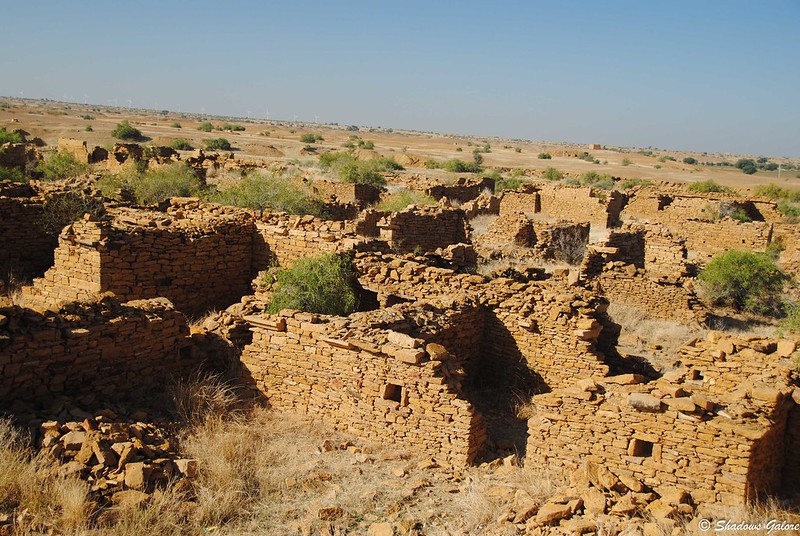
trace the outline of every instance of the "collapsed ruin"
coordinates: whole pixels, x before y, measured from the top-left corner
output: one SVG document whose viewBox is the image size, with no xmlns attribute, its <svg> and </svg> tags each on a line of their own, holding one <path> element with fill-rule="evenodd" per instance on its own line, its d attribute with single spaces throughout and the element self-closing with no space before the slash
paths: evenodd
<svg viewBox="0 0 800 536">
<path fill-rule="evenodd" d="M 796 482 L 800 394 L 788 360 L 796 343 L 752 337 L 733 338 L 713 332 L 706 341 L 693 341 L 679 349 L 676 369 L 660 370 L 616 350 L 620 329 L 607 314 L 609 300 L 646 311 L 650 316 L 704 327 L 709 313 L 693 292 L 693 272 L 717 252 L 736 246 L 763 252 L 780 237 L 784 248 L 780 262 L 790 271 L 799 266 L 795 228 L 778 222 L 770 202 L 735 200 L 754 221 L 708 220 L 708 204 L 720 206 L 734 201 L 673 191 L 655 196 L 646 190 L 602 193 L 590 188 L 547 184 L 493 195 L 485 192 L 486 184 L 463 182 L 434 192 L 443 199 L 456 195 L 463 206 L 410 207 L 394 214 L 365 209 L 357 218 L 337 221 L 237 209 L 179 197 L 152 208 L 109 207 L 103 216 L 88 216 L 62 229 L 56 245 L 23 225 L 38 210 L 37 193 L 24 186 L 4 184 L 0 193 L 4 219 L 0 235 L 11 263 L 44 274 L 23 290 L 24 306 L 0 310 L 0 401 L 42 400 L 66 394 L 99 398 L 131 392 L 156 378 L 189 373 L 222 347 L 251 398 L 276 408 L 313 415 L 348 433 L 422 451 L 447 465 L 472 464 L 498 443 L 510 443 L 527 465 L 568 472 L 587 460 L 607 466 L 631 489 L 677 487 L 690 492 L 694 503 L 736 504 L 787 491 Z M 268 316 L 257 290 L 259 272 L 326 252 L 351 255 L 361 290 L 372 296 L 369 308 L 343 318 L 287 310 Z M 475 274 L 475 260 L 517 249 L 531 264 L 488 276 Z M 368 206 L 374 191 L 320 185 L 332 200 Z M 555 259 L 569 236 L 581 262 L 545 271 L 535 266 L 540 259 Z M 516 399 L 532 398 L 536 413 L 529 421 L 509 411 Z M 480 213 L 495 218 L 482 235 L 476 234 L 469 221 Z M 220 309 L 191 334 L 185 315 L 200 317 L 213 309 Z M 85 146 L 63 145 L 91 160 Z M 598 227 L 606 236 L 600 241 L 590 239 Z M 113 154 L 133 154 L 121 146 Z"/>
</svg>

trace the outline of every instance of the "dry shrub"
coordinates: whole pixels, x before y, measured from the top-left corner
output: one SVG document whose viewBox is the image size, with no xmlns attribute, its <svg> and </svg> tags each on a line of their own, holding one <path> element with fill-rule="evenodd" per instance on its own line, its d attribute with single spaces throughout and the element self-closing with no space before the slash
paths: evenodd
<svg viewBox="0 0 800 536">
<path fill-rule="evenodd" d="M 73 478 L 59 479 L 53 476 L 51 465 L 43 460 L 31 459 L 27 438 L 7 420 L 0 418 L 0 512 L 12 515 L 16 520 L 16 534 L 41 533 L 56 528 L 62 531 L 79 531 L 88 527 L 93 509 L 88 497 L 89 486 L 84 482 Z"/>
<path fill-rule="evenodd" d="M 479 236 L 485 234 L 490 226 L 499 216 L 491 214 L 484 214 L 476 216 L 469 221 L 469 225 L 471 226 L 472 230 L 471 234 L 474 236 Z"/>
<path fill-rule="evenodd" d="M 230 418 L 236 411 L 239 400 L 235 388 L 220 375 L 211 373 L 199 373 L 187 379 L 180 379 L 174 385 L 172 391 L 172 399 L 177 413 L 183 422 L 198 425 L 210 419 L 215 420 Z"/>
</svg>

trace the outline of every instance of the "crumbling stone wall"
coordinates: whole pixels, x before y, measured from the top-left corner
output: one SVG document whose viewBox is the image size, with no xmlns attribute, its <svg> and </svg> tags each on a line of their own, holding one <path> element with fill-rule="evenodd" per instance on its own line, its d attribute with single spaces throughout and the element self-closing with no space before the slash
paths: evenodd
<svg viewBox="0 0 800 536">
<path fill-rule="evenodd" d="M 353 203 L 363 210 L 371 205 L 378 203 L 380 199 L 380 189 L 370 185 L 338 182 L 319 180 L 312 184 L 313 189 L 317 191 L 321 198 L 328 200 L 333 200 L 342 203 Z"/>
<path fill-rule="evenodd" d="M 461 384 L 461 369 L 474 353 L 480 336 L 481 323 L 478 311 L 473 304 L 450 300 L 446 303 L 404 304 L 385 310 L 352 315 L 347 318 L 327 318 L 288 310 L 279 315 L 247 317 L 254 331 L 253 342 L 245 348 L 241 359 L 244 381 L 264 396 L 272 407 L 320 416 L 336 428 L 365 438 L 376 439 L 427 452 L 441 462 L 460 466 L 471 462 L 484 444 L 486 432 L 481 417 L 465 397 Z"/>
<path fill-rule="evenodd" d="M 36 145 L 32 143 L 5 143 L 0 148 L 0 166 L 10 168 L 16 168 L 24 170 L 32 168 L 33 166 L 41 157 Z"/>
<path fill-rule="evenodd" d="M 541 214 L 547 217 L 591 224 L 604 228 L 618 224 L 621 211 L 627 197 L 618 191 L 602 192 L 602 197 L 594 188 L 563 185 L 543 185 L 535 189 L 532 185 L 515 191 L 504 191 L 500 201 L 500 214 L 519 212 L 529 214 Z"/>
<path fill-rule="evenodd" d="M 692 193 L 677 191 L 658 191 L 648 188 L 637 190 L 630 198 L 621 213 L 622 220 L 626 222 L 638 221 L 671 226 L 680 226 L 685 220 L 710 220 L 719 215 L 723 216 L 731 209 L 739 209 L 755 221 L 775 222 L 781 220 L 781 214 L 776 210 L 776 202 L 762 199 L 747 199 L 731 194 L 709 193 Z"/>
<path fill-rule="evenodd" d="M 493 193 L 495 188 L 495 179 L 488 177 L 477 178 L 463 177 L 459 177 L 454 184 L 439 184 L 432 186 L 426 190 L 426 193 L 438 201 L 443 198 L 460 203 L 465 203 L 475 199 L 485 192 Z"/>
<path fill-rule="evenodd" d="M 536 416 L 529 421 L 526 465 L 569 471 L 586 461 L 602 464 L 632 484 L 643 483 L 658 492 L 674 486 L 690 492 L 695 502 L 740 505 L 759 494 L 778 491 L 785 453 L 784 439 L 786 418 L 794 403 L 791 398 L 792 388 L 785 373 L 779 372 L 767 390 L 757 386 L 749 389 L 749 397 L 739 397 L 740 409 L 707 379 L 697 381 L 691 368 L 674 370 L 653 383 L 643 384 L 634 375 L 578 380 L 570 387 L 534 397 Z M 746 373 L 732 366 L 720 368 L 726 381 L 739 385 Z M 689 352 L 714 360 L 714 343 L 701 343 Z M 760 366 L 774 371 L 775 355 L 761 354 Z M 742 363 L 751 360 L 757 350 L 751 348 L 737 360 L 735 349 L 729 356 Z"/>
<path fill-rule="evenodd" d="M 355 225 L 351 222 L 322 220 L 311 216 L 299 216 L 280 213 L 265 213 L 256 220 L 257 239 L 265 246 L 256 249 L 255 264 L 263 270 L 273 259 L 281 266 L 287 266 L 300 258 L 320 255 L 326 253 L 349 251 L 365 240 L 355 234 Z"/>
<path fill-rule="evenodd" d="M 40 314 L 17 307 L 0 309 L 0 406 L 22 401 L 45 403 L 60 395 L 74 395 L 97 402 L 135 393 L 141 388 L 163 383 L 169 375 L 179 373 L 193 364 L 189 345 L 187 320 L 165 299 L 134 301 L 122 304 L 110 297 L 97 303 L 72 305 L 59 313 Z"/>
<path fill-rule="evenodd" d="M 452 208 L 411 206 L 399 212 L 393 213 L 382 220 L 379 224 L 381 238 L 388 241 L 393 247 L 402 252 L 409 252 L 419 249 L 423 251 L 431 251 L 467 241 L 468 227 L 462 210 Z"/>
<path fill-rule="evenodd" d="M 715 223 L 696 220 L 687 220 L 679 226 L 670 226 L 670 230 L 677 236 L 685 238 L 687 248 L 693 261 L 700 264 L 704 264 L 714 256 L 729 250 L 734 249 L 765 252 L 772 240 L 773 224 L 762 222 L 753 222 L 743 223 L 727 218 Z"/>
<path fill-rule="evenodd" d="M 212 307 L 222 308 L 235 302 L 249 291 L 254 272 L 253 259 L 255 224 L 247 211 L 201 203 L 196 200 L 174 198 L 165 212 L 118 208 L 99 220 L 85 219 L 65 228 L 60 236 L 54 266 L 31 286 L 23 289 L 27 305 L 43 308 L 56 308 L 71 301 L 90 300 L 100 293 L 110 291 L 123 300 L 139 299 L 163 296 L 169 298 L 179 310 L 188 314 L 199 314 Z"/>
<path fill-rule="evenodd" d="M 57 237 L 42 227 L 45 196 L 27 184 L 17 184 L 3 180 L 0 184 L 0 253 L 0 279 L 10 274 L 18 278 L 23 278 L 42 274 L 53 262 L 53 252 L 57 244 Z"/>
<path fill-rule="evenodd" d="M 782 269 L 795 275 L 800 275 L 800 228 L 797 224 L 783 223 L 774 223 L 773 243 L 781 247 L 779 262 Z"/>
<path fill-rule="evenodd" d="M 539 388 L 556 387 L 570 381 L 577 375 L 605 375 L 609 368 L 595 344 L 602 330 L 606 302 L 590 291 L 578 287 L 566 289 L 566 280 L 562 278 L 523 283 L 504 278 L 489 280 L 477 275 L 457 274 L 448 268 L 439 268 L 375 253 L 356 254 L 356 266 L 361 276 L 359 280 L 363 287 L 381 295 L 387 295 L 404 300 L 417 300 L 445 294 L 469 296 L 479 301 L 486 310 L 486 323 L 482 351 L 485 370 L 508 370 L 510 374 L 522 364 L 540 376 Z"/>
</svg>

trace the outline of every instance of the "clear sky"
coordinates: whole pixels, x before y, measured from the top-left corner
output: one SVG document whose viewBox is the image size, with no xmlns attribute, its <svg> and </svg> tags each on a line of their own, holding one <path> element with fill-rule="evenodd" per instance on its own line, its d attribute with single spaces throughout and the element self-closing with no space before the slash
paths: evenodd
<svg viewBox="0 0 800 536">
<path fill-rule="evenodd" d="M 249 117 L 313 121 L 557 141 L 800 157 L 800 0 L 665 1 L 416 1 L 173 1 L 101 2 L 51 0 L 0 3 L 0 95 L 60 99 L 101 104 L 134 102 L 132 106 Z"/>
</svg>

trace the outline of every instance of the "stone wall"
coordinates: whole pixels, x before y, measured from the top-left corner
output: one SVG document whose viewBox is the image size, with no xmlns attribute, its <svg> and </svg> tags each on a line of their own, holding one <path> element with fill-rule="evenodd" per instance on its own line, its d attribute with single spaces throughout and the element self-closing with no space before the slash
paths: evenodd
<svg viewBox="0 0 800 536">
<path fill-rule="evenodd" d="M 731 194 L 709 193 L 710 194 L 681 192 L 677 191 L 665 192 L 645 188 L 637 191 L 629 199 L 621 215 L 622 220 L 626 222 L 640 221 L 663 225 L 678 225 L 687 220 L 693 219 L 710 221 L 716 217 L 723 216 L 732 210 L 739 209 L 755 221 L 778 222 L 782 216 L 776 211 L 776 202 L 762 199 L 747 199 Z"/>
<path fill-rule="evenodd" d="M 86 404 L 101 403 L 107 399 L 136 394 L 137 389 L 163 384 L 168 375 L 179 373 L 192 364 L 186 319 L 165 299 L 141 300 L 122 304 L 108 297 L 95 304 L 73 304 L 59 314 L 49 313 L 43 315 L 17 307 L 0 309 L 0 406 L 7 407 L 16 401 L 35 402 L 45 405 L 59 395 L 73 395 L 81 397 Z"/>
<path fill-rule="evenodd" d="M 350 251 L 365 240 L 355 234 L 355 225 L 351 222 L 321 220 L 312 216 L 299 216 L 284 214 L 265 213 L 256 220 L 257 240 L 264 245 L 254 251 L 254 263 L 262 270 L 273 260 L 281 266 L 288 266 L 297 259 L 316 256 L 326 253 Z"/>
<path fill-rule="evenodd" d="M 564 185 L 542 185 L 536 188 L 530 186 L 513 191 L 503 191 L 500 203 L 500 213 L 520 212 L 528 214 L 541 214 L 546 217 L 590 224 L 604 228 L 616 225 L 625 202 L 625 195 L 617 191 L 601 192 L 592 188 Z"/>
<path fill-rule="evenodd" d="M 786 420 L 794 405 L 791 396 L 793 390 L 784 371 L 778 372 L 768 387 L 752 387 L 734 401 L 719 393 L 722 389 L 707 378 L 697 380 L 692 367 L 669 372 L 654 382 L 640 385 L 634 375 L 579 380 L 567 388 L 534 397 L 536 416 L 529 421 L 526 465 L 568 472 L 588 461 L 605 465 L 629 487 L 642 483 L 661 494 L 674 487 L 691 492 L 694 502 L 739 505 L 763 493 L 775 493 L 780 487 L 780 474 L 784 465 Z M 765 354 L 750 347 L 734 348 L 727 356 L 740 364 L 758 358 L 753 366 L 774 371 L 780 356 Z M 733 365 L 720 368 L 724 383 L 739 386 L 746 372 Z M 702 343 L 687 352 L 721 363 L 713 343 Z M 751 341 L 751 345 L 762 350 L 775 344 L 763 341 Z"/>
<path fill-rule="evenodd" d="M 765 252 L 772 240 L 773 225 L 771 223 L 759 222 L 742 223 L 738 221 L 727 218 L 715 223 L 696 220 L 688 220 L 679 225 L 669 227 L 674 235 L 685 238 L 690 260 L 702 265 L 716 255 L 732 249 Z"/>
<path fill-rule="evenodd" d="M 381 238 L 388 241 L 396 250 L 403 252 L 410 252 L 419 249 L 423 251 L 431 251 L 467 241 L 468 228 L 463 210 L 450 208 L 413 206 L 387 216 L 378 224 Z"/>
<path fill-rule="evenodd" d="M 123 300 L 163 297 L 170 299 L 178 309 L 187 314 L 200 314 L 213 307 L 224 308 L 249 292 L 254 272 L 253 260 L 255 225 L 252 218 L 247 212 L 232 208 L 205 204 L 196 200 L 175 198 L 165 212 L 121 208 L 110 211 L 108 216 L 96 221 L 85 219 L 66 227 L 61 233 L 53 267 L 23 291 L 27 305 L 39 308 L 57 308 L 71 301 L 91 300 L 100 293 L 110 291 Z"/>
<path fill-rule="evenodd" d="M 781 251 L 779 259 L 779 264 L 781 268 L 795 275 L 800 275 L 800 228 L 797 224 L 783 223 L 774 224 L 773 242 L 781 247 Z"/>
<path fill-rule="evenodd" d="M 0 255 L 0 280 L 10 275 L 21 279 L 42 274 L 53 262 L 53 252 L 57 244 L 57 237 L 43 229 L 42 224 L 45 199 L 44 195 L 27 184 L 19 184 L 3 181 L 0 185 Z"/>
<path fill-rule="evenodd" d="M 445 294 L 468 296 L 478 301 L 486 311 L 486 326 L 481 353 L 483 357 L 482 370 L 520 371 L 520 363 L 536 374 L 536 388 L 556 387 L 570 381 L 577 375 L 604 375 L 610 369 L 595 344 L 603 326 L 606 302 L 590 291 L 578 287 L 568 288 L 566 278 L 553 278 L 542 281 L 520 282 L 504 278 L 489 280 L 477 275 L 457 274 L 446 268 L 439 268 L 375 253 L 356 254 L 356 266 L 362 276 L 358 279 L 364 288 L 382 295 L 404 300 L 417 300 Z"/>
<path fill-rule="evenodd" d="M 482 325 L 478 311 L 473 304 L 449 300 L 445 303 L 403 304 L 384 310 L 352 315 L 347 318 L 322 318 L 310 314 L 286 311 L 280 315 L 248 317 L 254 333 L 253 342 L 245 348 L 241 360 L 244 381 L 264 397 L 272 407 L 319 416 L 336 428 L 361 437 L 388 442 L 406 448 L 424 451 L 444 463 L 458 465 L 470 464 L 485 442 L 485 429 L 480 416 L 465 397 L 462 387 L 460 370 L 475 353 Z"/>
<path fill-rule="evenodd" d="M 332 200 L 342 203 L 352 203 L 358 205 L 361 210 L 379 202 L 380 198 L 380 189 L 370 185 L 338 182 L 319 180 L 312 183 L 312 188 L 325 200 Z"/>
<path fill-rule="evenodd" d="M 495 179 L 488 177 L 477 178 L 459 177 L 454 184 L 437 184 L 427 189 L 426 193 L 438 201 L 443 198 L 460 203 L 466 203 L 475 199 L 485 192 L 493 193 L 495 188 Z"/>
</svg>

